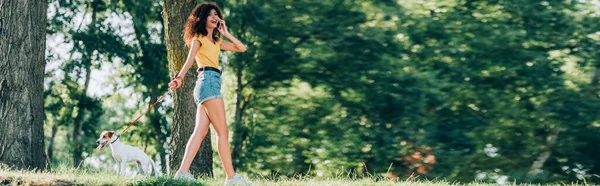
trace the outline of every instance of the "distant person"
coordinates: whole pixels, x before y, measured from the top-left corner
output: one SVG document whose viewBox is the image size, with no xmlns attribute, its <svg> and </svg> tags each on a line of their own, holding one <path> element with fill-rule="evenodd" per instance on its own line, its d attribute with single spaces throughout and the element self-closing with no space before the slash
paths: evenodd
<svg viewBox="0 0 600 186">
<path fill-rule="evenodd" d="M 219 55 L 221 50 L 226 50 L 236 52 L 246 52 L 246 46 L 236 38 L 229 33 L 221 11 L 217 4 L 205 2 L 195 7 L 186 22 L 184 32 L 184 37 L 186 44 L 190 49 L 184 65 L 177 77 L 168 84 L 170 88 L 174 90 L 181 86 L 185 75 L 193 63 L 195 58 L 198 68 L 198 79 L 195 84 L 193 95 L 197 107 L 196 112 L 196 119 L 194 131 L 187 143 L 184 155 L 179 169 L 175 175 L 175 179 L 185 179 L 196 180 L 189 172 L 189 168 L 203 140 L 207 133 L 211 123 L 218 136 L 217 149 L 227 177 L 226 184 L 252 184 L 252 182 L 246 180 L 235 173 L 232 163 L 229 141 L 229 134 L 228 127 L 226 122 L 224 104 L 220 91 L 222 82 L 219 67 Z M 232 42 L 223 41 L 220 37 L 222 35 Z"/>
</svg>

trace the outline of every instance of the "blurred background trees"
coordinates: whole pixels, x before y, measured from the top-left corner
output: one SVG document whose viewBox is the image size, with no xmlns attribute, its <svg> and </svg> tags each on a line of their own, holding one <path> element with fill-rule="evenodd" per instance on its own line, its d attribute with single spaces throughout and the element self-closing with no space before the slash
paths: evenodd
<svg viewBox="0 0 600 186">
<path fill-rule="evenodd" d="M 241 171 L 265 176 L 306 174 L 317 176 L 339 173 L 356 177 L 373 175 L 405 178 L 411 175 L 432 179 L 439 178 L 467 182 L 478 180 L 489 182 L 512 180 L 519 182 L 600 182 L 593 174 L 600 171 L 598 124 L 599 99 L 600 35 L 600 1 L 493 1 L 444 0 L 432 1 L 369 1 L 365 0 L 245 1 L 216 1 L 222 8 L 231 33 L 248 45 L 246 53 L 222 52 L 223 83 L 235 167 Z M 92 152 L 99 130 L 121 130 L 165 91 L 169 80 L 163 8 L 172 1 L 59 0 L 49 2 L 46 58 L 45 101 L 47 154 L 53 165 L 71 161 L 74 166 L 107 166 L 94 162 L 111 161 L 107 151 Z M 169 97 L 125 134 L 127 143 L 141 148 L 159 160 L 163 169 L 178 163 L 169 162 L 173 124 L 174 102 Z"/>
</svg>

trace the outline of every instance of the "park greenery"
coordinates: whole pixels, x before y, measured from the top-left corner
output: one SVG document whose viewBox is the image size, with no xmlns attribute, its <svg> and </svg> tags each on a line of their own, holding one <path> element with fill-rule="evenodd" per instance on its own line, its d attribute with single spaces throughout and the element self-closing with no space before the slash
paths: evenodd
<svg viewBox="0 0 600 186">
<path fill-rule="evenodd" d="M 452 183 L 574 183 L 579 182 L 600 183 L 600 116 L 600 0 L 526 0 L 516 1 L 494 0 L 410 0 L 402 1 L 380 0 L 228 0 L 219 0 L 230 32 L 249 47 L 245 53 L 222 52 L 223 93 L 230 126 L 233 157 L 237 171 L 256 177 L 308 175 L 316 178 L 341 170 L 347 178 L 424 179 L 442 179 Z M 122 130 L 168 89 L 170 79 L 165 38 L 163 0 L 55 0 L 48 2 L 46 65 L 44 84 L 44 125 L 46 154 L 49 169 L 64 166 L 104 169 L 113 167 L 109 150 L 94 151 L 95 142 L 102 130 Z M 174 103 L 170 95 L 121 137 L 126 144 L 138 147 L 156 159 L 165 172 L 173 173 L 169 156 Z M 220 164 L 215 150 L 213 159 L 216 166 Z M 215 173 L 222 176 L 222 170 L 215 166 Z"/>
</svg>

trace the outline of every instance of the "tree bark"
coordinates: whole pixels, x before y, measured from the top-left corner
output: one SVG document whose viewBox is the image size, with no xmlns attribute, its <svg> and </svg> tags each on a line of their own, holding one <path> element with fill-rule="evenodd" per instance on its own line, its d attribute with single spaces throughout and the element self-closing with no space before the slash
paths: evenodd
<svg viewBox="0 0 600 186">
<path fill-rule="evenodd" d="M 0 163 L 20 169 L 33 169 L 42 170 L 46 168 L 46 158 L 44 154 L 44 142 L 43 123 L 44 119 L 43 88 L 43 82 L 45 66 L 46 29 L 47 19 L 47 1 L 31 0 L 16 1 L 0 0 L 0 122 Z"/>
<path fill-rule="evenodd" d="M 194 69 L 195 64 L 186 75 L 182 86 L 173 92 L 173 100 L 174 104 L 173 117 L 173 122 L 170 142 L 171 146 L 170 167 L 171 172 L 177 171 L 182 160 L 187 142 L 193 131 L 195 123 L 196 111 L 196 105 L 193 100 L 193 90 L 198 73 Z M 167 50 L 169 65 L 169 71 L 171 79 L 175 77 L 182 67 L 187 56 L 187 48 L 183 39 L 183 30 L 185 22 L 197 2 L 193 0 L 165 0 L 163 10 L 163 14 L 165 34 L 165 42 Z M 207 175 L 212 177 L 212 151 L 210 133 L 209 131 L 202 143 L 200 148 L 189 170 L 194 174 L 198 174 Z"/>
</svg>

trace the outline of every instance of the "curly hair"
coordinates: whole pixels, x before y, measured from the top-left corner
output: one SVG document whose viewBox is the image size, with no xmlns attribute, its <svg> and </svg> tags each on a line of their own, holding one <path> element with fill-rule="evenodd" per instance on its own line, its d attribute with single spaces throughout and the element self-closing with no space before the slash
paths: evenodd
<svg viewBox="0 0 600 186">
<path fill-rule="evenodd" d="M 219 18 L 223 20 L 223 16 L 221 10 L 217 4 L 213 2 L 205 2 L 196 6 L 192 11 L 187 20 L 185 24 L 184 33 L 184 41 L 189 48 L 191 46 L 191 42 L 194 36 L 198 34 L 202 34 L 203 36 L 207 36 L 208 32 L 206 28 L 207 17 L 212 9 L 216 11 Z M 220 35 L 219 30 L 215 28 L 212 36 L 214 41 L 218 41 L 220 39 Z"/>
</svg>

